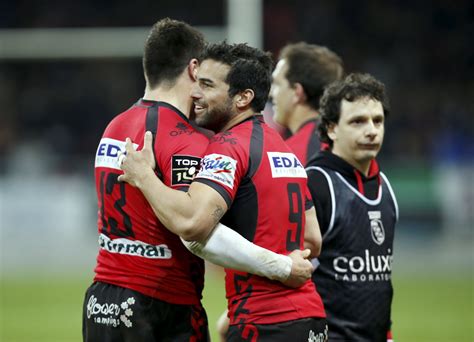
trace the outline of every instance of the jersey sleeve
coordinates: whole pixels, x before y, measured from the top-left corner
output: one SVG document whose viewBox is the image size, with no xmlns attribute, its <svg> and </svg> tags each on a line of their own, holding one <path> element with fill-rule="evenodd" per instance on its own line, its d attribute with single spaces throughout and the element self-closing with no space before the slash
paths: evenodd
<svg viewBox="0 0 474 342">
<path fill-rule="evenodd" d="M 203 183 L 211 187 L 219 193 L 224 199 L 230 208 L 242 179 L 246 174 L 248 166 L 248 154 L 237 142 L 231 143 L 221 143 L 217 136 L 209 145 L 201 162 L 201 166 L 199 172 L 193 181 Z"/>
<path fill-rule="evenodd" d="M 208 142 L 208 138 L 198 133 L 192 134 L 192 139 L 188 136 L 184 136 L 177 142 L 171 142 L 166 145 L 154 146 L 157 165 L 161 173 L 161 177 L 164 184 L 174 189 L 186 191 L 191 183 L 199 168 L 202 157 L 207 148 Z"/>
</svg>

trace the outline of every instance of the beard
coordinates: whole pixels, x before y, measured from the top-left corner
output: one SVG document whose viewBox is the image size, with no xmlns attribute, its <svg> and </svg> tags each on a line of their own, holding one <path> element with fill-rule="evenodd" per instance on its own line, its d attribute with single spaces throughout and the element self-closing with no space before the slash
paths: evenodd
<svg viewBox="0 0 474 342">
<path fill-rule="evenodd" d="M 208 108 L 205 112 L 200 115 L 197 115 L 195 119 L 196 124 L 199 126 L 212 131 L 216 133 L 221 131 L 234 115 L 233 114 L 232 106 L 232 102 L 229 98 L 226 102 L 218 106 L 216 106 L 211 109 Z"/>
</svg>

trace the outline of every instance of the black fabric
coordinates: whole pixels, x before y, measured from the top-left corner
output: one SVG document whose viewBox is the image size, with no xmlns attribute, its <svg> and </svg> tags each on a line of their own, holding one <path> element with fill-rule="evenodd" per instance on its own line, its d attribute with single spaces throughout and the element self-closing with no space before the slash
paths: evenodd
<svg viewBox="0 0 474 342">
<path fill-rule="evenodd" d="M 152 146 L 155 147 L 156 137 L 156 136 L 158 129 L 158 124 L 159 120 L 158 119 L 159 111 L 157 106 L 157 102 L 155 104 L 149 107 L 147 111 L 146 118 L 146 131 L 150 131 L 152 134 L 153 138 L 152 142 Z M 154 151 L 153 149 L 153 154 L 155 161 L 155 172 L 160 179 L 162 179 L 162 173 L 158 164 L 156 160 L 156 156 Z"/>
<path fill-rule="evenodd" d="M 317 341 L 324 342 L 328 341 L 328 327 L 325 319 L 317 318 L 306 318 L 304 319 L 290 321 L 274 324 L 257 325 L 247 324 L 241 324 L 230 326 L 226 339 L 227 342 L 249 341 L 250 342 L 265 342 L 312 341 Z"/>
<path fill-rule="evenodd" d="M 386 334 L 390 327 L 391 305 L 393 293 L 391 278 L 394 233 L 397 216 L 397 210 L 388 185 L 384 180 L 381 185 L 380 196 L 372 199 L 365 197 L 338 171 L 325 167 L 308 171 L 313 174 L 310 183 L 319 177 L 325 181 L 328 188 L 327 176 L 334 192 L 335 208 L 333 226 L 324 226 L 322 253 L 318 258 L 319 264 L 313 275 L 313 280 L 324 302 L 329 326 L 330 340 L 341 341 L 353 340 L 362 342 L 386 341 Z M 317 200 L 327 207 L 331 201 L 331 197 L 321 197 L 321 191 Z M 331 217 L 331 209 L 325 215 L 328 222 Z M 346 176 L 353 174 L 346 169 Z M 343 165 L 337 158 L 335 162 Z M 315 183 L 312 188 L 317 190 Z"/>
<path fill-rule="evenodd" d="M 89 287 L 86 293 L 83 308 L 83 341 L 88 342 L 146 342 L 166 342 L 187 341 L 206 342 L 210 341 L 206 312 L 201 305 L 179 305 L 167 303 L 141 294 L 132 290 L 105 283 L 97 282 Z"/>
<path fill-rule="evenodd" d="M 378 194 L 379 180 L 379 174 L 367 177 L 354 168 L 351 164 L 329 151 L 320 151 L 309 160 L 306 166 L 308 177 L 308 187 L 310 191 L 317 214 L 318 221 L 322 235 L 324 235 L 330 223 L 332 206 L 331 204 L 329 187 L 326 178 L 322 173 L 312 170 L 313 167 L 320 167 L 339 172 L 356 190 L 358 186 L 356 175 L 357 172 L 362 180 L 364 196 L 372 200 L 376 198 Z"/>
</svg>

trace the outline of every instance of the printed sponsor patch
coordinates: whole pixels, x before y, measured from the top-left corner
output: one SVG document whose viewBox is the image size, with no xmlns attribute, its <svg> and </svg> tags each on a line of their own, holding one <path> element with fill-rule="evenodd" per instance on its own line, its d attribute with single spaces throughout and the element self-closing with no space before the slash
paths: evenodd
<svg viewBox="0 0 474 342">
<path fill-rule="evenodd" d="M 293 153 L 275 152 L 267 152 L 268 157 L 272 173 L 272 178 L 280 178 L 284 177 L 293 178 L 307 178 L 306 172 L 303 166 L 298 159 Z"/>
<path fill-rule="evenodd" d="M 172 155 L 171 185 L 187 185 L 191 183 L 195 175 L 198 171 L 201 158 L 187 155 Z"/>
<path fill-rule="evenodd" d="M 237 161 L 231 157 L 219 154 L 211 154 L 204 157 L 201 162 L 201 167 L 200 171 L 197 176 L 199 178 L 204 178 L 209 179 L 228 187 L 233 189 L 234 185 L 236 167 L 237 165 Z"/>
<path fill-rule="evenodd" d="M 166 244 L 157 245 L 153 245 L 137 240 L 130 240 L 123 238 L 111 239 L 104 234 L 100 234 L 99 239 L 99 244 L 101 248 L 111 253 L 123 254 L 143 257 L 151 259 L 170 259 L 172 256 L 172 252 Z"/>
<path fill-rule="evenodd" d="M 130 297 L 119 305 L 115 303 L 100 303 L 96 297 L 93 295 L 88 299 L 86 315 L 88 319 L 92 319 L 97 324 L 116 327 L 122 324 L 129 328 L 133 327 L 133 306 L 136 302 L 135 297 Z"/>
<path fill-rule="evenodd" d="M 119 153 L 125 151 L 125 141 L 118 140 L 109 138 L 102 138 L 99 144 L 96 154 L 95 163 L 95 167 L 105 167 L 120 170 L 118 159 Z M 138 148 L 138 144 L 132 143 L 135 150 Z"/>
</svg>

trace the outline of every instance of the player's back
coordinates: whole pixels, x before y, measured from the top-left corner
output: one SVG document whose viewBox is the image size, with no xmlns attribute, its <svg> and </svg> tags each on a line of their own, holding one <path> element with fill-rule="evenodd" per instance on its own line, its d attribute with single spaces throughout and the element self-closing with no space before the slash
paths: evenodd
<svg viewBox="0 0 474 342">
<path fill-rule="evenodd" d="M 99 210 L 98 217 L 99 243 L 101 248 L 97 260 L 95 280 L 129 288 L 155 298 L 177 304 L 196 304 L 200 300 L 203 283 L 203 261 L 186 250 L 178 237 L 167 230 L 158 220 L 149 204 L 139 190 L 125 183 L 118 182 L 117 178 L 122 172 L 118 164 L 118 152 L 124 149 L 126 136 L 138 144 L 133 147 L 142 149 L 144 134 L 147 130 L 154 132 L 154 148 L 157 167 L 157 172 L 167 186 L 186 189 L 192 179 L 193 173 L 207 145 L 208 139 L 193 128 L 186 117 L 175 108 L 166 103 L 140 100 L 128 110 L 114 118 L 105 130 L 96 153 L 95 174 Z"/>
<path fill-rule="evenodd" d="M 245 171 L 232 204 L 222 221 L 256 244 L 278 253 L 287 254 L 296 249 L 302 249 L 304 241 L 306 174 L 304 168 L 276 131 L 266 125 L 261 118 L 257 117 L 235 127 L 230 130 L 238 145 L 237 149 L 247 150 L 247 160 L 241 159 L 236 162 L 246 163 Z M 299 289 L 291 289 L 278 282 L 261 277 L 231 270 L 226 270 L 226 286 L 231 324 L 242 322 L 261 324 L 267 324 L 293 320 L 308 317 L 325 317 L 322 301 L 315 289 L 314 284 L 309 281 Z"/>
</svg>

